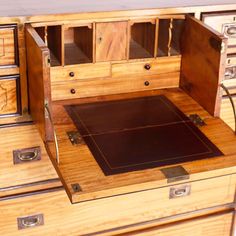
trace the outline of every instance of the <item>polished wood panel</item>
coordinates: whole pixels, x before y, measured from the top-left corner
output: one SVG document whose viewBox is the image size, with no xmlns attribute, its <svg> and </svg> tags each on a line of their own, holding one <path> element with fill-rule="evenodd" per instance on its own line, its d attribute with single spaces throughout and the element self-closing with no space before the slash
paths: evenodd
<svg viewBox="0 0 236 236">
<path fill-rule="evenodd" d="M 19 77 L 17 76 L 9 76 L 7 77 L 0 77 L 0 118 L 1 116 L 12 115 L 17 115 L 20 111 L 19 107 L 20 109 L 19 90 Z"/>
<path fill-rule="evenodd" d="M 105 176 L 99 167 L 86 145 L 72 146 L 65 132 L 77 130 L 62 106 L 65 102 L 55 103 L 53 107 L 54 121 L 59 142 L 60 164 L 55 166 L 62 176 L 68 192 L 73 201 L 80 201 L 86 199 L 96 198 L 146 189 L 159 186 L 166 184 L 166 180 L 158 168 L 149 169 L 144 171 L 138 171 L 110 176 Z M 220 119 L 212 117 L 191 98 L 179 89 L 167 89 L 131 94 L 123 94 L 118 96 L 113 96 L 113 99 L 123 99 L 138 96 L 158 95 L 160 94 L 164 95 L 170 100 L 182 111 L 187 115 L 192 114 L 197 114 L 204 119 L 207 125 L 200 128 L 203 133 L 224 153 L 224 156 L 192 162 L 187 162 L 182 164 L 186 170 L 190 173 L 190 179 L 195 180 L 201 178 L 206 178 L 222 174 L 233 170 L 236 163 L 235 154 L 236 137 L 232 130 Z M 109 96 L 106 97 L 103 96 L 92 99 L 85 99 L 81 100 L 67 101 L 67 104 L 76 104 L 90 101 L 109 100 Z M 82 191 L 77 193 L 72 189 L 71 185 L 76 183 L 80 184 Z M 54 151 L 54 145 L 50 149 L 53 154 Z M 55 158 L 54 154 L 51 156 Z"/>
<path fill-rule="evenodd" d="M 161 75 L 165 73 L 170 73 L 179 72 L 180 70 L 181 58 L 179 57 L 173 57 L 171 58 L 165 57 L 161 58 L 159 58 L 151 60 L 147 60 L 137 61 L 125 63 L 116 63 L 112 64 L 112 77 L 115 78 L 134 76 L 138 76 L 157 75 Z M 146 65 L 150 66 L 150 69 L 145 69 Z"/>
<path fill-rule="evenodd" d="M 12 66 L 17 65 L 17 49 L 18 51 L 17 45 L 16 26 L 12 26 L 0 25 L 0 67 L 3 66 Z"/>
<path fill-rule="evenodd" d="M 27 59 L 28 65 L 28 72 L 29 90 L 30 106 L 30 110 L 31 114 L 39 129 L 41 136 L 44 141 L 53 139 L 52 125 L 50 122 L 49 115 L 46 116 L 45 104 L 47 105 L 50 111 L 51 94 L 50 87 L 50 80 L 49 57 L 49 51 L 40 37 L 35 30 L 29 25 L 27 25 L 26 30 Z"/>
<path fill-rule="evenodd" d="M 80 98 L 89 97 L 99 96 L 113 94 L 120 94 L 130 92 L 149 90 L 163 88 L 175 88 L 179 86 L 179 72 L 175 72 L 171 73 L 165 73 L 158 75 L 135 76 L 137 75 L 130 76 L 126 76 L 119 78 L 112 78 L 108 77 L 106 78 L 102 78 L 85 80 L 80 80 L 70 81 L 70 84 L 66 81 L 58 83 L 59 82 L 52 82 L 52 100 L 59 100 Z M 71 89 L 75 89 L 75 93 L 71 93 Z"/>
<path fill-rule="evenodd" d="M 111 76 L 111 64 L 109 62 L 90 64 L 83 64 L 74 66 L 56 67 L 50 68 L 50 74 L 52 83 L 56 82 L 69 81 L 73 81 L 82 79 L 84 79 L 105 78 Z"/>
<path fill-rule="evenodd" d="M 163 227 L 152 228 L 145 230 L 139 232 L 139 231 L 131 233 L 123 234 L 125 236 L 135 235 L 152 236 L 156 235 L 161 236 L 171 236 L 175 235 L 188 236 L 190 235 L 195 236 L 201 236 L 205 235 L 210 236 L 229 236 L 231 232 L 231 227 L 232 223 L 233 213 L 222 213 L 224 214 L 212 215 L 198 218 L 191 220 L 179 222 L 177 222 L 173 224 L 162 226 Z"/>
<path fill-rule="evenodd" d="M 126 21 L 122 21 L 124 22 L 101 23 L 97 23 L 96 26 L 96 50 L 95 52 L 96 56 L 96 62 L 118 60 L 123 60 L 127 58 L 127 30 L 128 25 Z"/>
<path fill-rule="evenodd" d="M 181 87 L 189 94 L 205 109 L 213 116 L 219 116 L 221 97 L 219 84 L 220 84 L 225 72 L 226 50 L 222 51 L 222 44 L 226 44 L 226 39 L 218 33 L 208 28 L 198 20 L 188 16 L 186 17 L 185 28 L 182 38 L 182 55 L 181 78 L 180 83 Z"/>
<path fill-rule="evenodd" d="M 141 224 L 145 222 L 152 221 L 171 213 L 175 215 L 172 220 L 177 220 L 182 216 L 175 214 L 187 210 L 198 210 L 204 205 L 209 205 L 204 197 L 201 183 L 195 185 L 193 191 L 198 191 L 199 198 L 192 199 L 192 203 L 195 202 L 193 207 L 188 208 L 190 201 L 187 197 L 176 199 L 166 200 L 164 205 L 163 199 L 168 197 L 168 189 L 164 190 L 160 196 L 156 190 L 149 191 L 145 191 L 138 193 L 117 196 L 113 198 L 109 198 L 75 204 L 70 203 L 64 191 L 41 194 L 29 197 L 10 200 L 0 202 L 0 207 L 2 211 L 2 216 L 0 219 L 0 233 L 7 236 L 14 235 L 41 235 L 50 235 L 60 233 L 60 235 L 83 235 L 95 233 L 99 235 L 116 235 L 116 231 L 131 231 L 138 227 L 131 224 Z M 34 214 L 44 214 L 44 225 L 39 227 L 34 227 L 18 231 L 16 218 L 24 216 L 36 215 Z M 214 191 L 216 197 L 222 204 L 227 201 L 226 197 L 222 202 L 220 199 L 227 195 L 224 176 L 222 181 L 218 178 L 213 180 L 213 185 L 211 186 L 212 179 L 207 181 L 210 192 Z M 229 228 L 227 219 L 225 229 Z M 191 212 L 189 212 L 188 217 L 191 217 Z M 163 219 L 162 223 L 169 220 Z M 207 209 L 201 213 L 207 213 Z M 215 184 L 218 180 L 220 184 Z M 97 233 L 104 230 L 105 232 Z"/>
<path fill-rule="evenodd" d="M 0 140 L 0 173 L 1 171 L 0 180 L 0 200 L 1 197 L 19 193 L 28 192 L 36 189 L 36 190 L 48 188 L 57 184 L 61 185 L 59 180 L 55 181 L 58 177 L 53 167 L 47 154 L 43 143 L 35 125 L 23 125 L 25 126 L 20 126 L 4 128 L 0 128 L 0 136 L 2 137 Z M 41 151 L 41 160 L 35 161 L 25 161 L 25 163 L 18 164 L 14 164 L 13 159 L 13 150 L 15 150 L 33 147 L 36 147 L 39 146 Z"/>
</svg>

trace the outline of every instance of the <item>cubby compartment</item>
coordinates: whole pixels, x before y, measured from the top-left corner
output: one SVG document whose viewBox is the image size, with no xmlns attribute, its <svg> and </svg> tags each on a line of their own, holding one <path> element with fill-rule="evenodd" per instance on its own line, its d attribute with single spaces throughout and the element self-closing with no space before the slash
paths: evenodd
<svg viewBox="0 0 236 236">
<path fill-rule="evenodd" d="M 93 60 L 93 32 L 92 25 L 87 25 L 89 26 L 69 27 L 64 29 L 64 39 L 65 61 L 65 65 L 69 65 L 87 63 L 91 63 Z"/>
<path fill-rule="evenodd" d="M 158 57 L 167 56 L 172 56 L 181 54 L 180 43 L 180 41 L 184 26 L 184 19 L 176 19 L 170 18 L 172 19 L 159 19 L 158 30 L 158 46 L 157 55 Z"/>
<path fill-rule="evenodd" d="M 153 22 L 148 22 L 134 23 L 131 25 L 130 32 L 130 49 L 129 58 L 132 59 L 146 58 L 150 58 L 154 57 L 155 51 L 155 38 L 156 26 L 155 21 Z"/>
<path fill-rule="evenodd" d="M 56 25 L 56 26 L 36 27 L 35 29 L 38 34 L 43 41 L 44 41 L 46 46 L 49 48 L 50 52 L 50 60 L 51 58 L 50 65 L 53 66 L 58 66 L 63 65 L 63 59 L 62 36 L 62 26 L 60 25 Z"/>
</svg>

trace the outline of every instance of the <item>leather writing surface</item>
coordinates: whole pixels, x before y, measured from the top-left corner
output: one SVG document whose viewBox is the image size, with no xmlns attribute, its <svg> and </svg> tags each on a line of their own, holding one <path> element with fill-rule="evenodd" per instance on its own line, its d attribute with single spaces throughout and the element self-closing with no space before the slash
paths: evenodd
<svg viewBox="0 0 236 236">
<path fill-rule="evenodd" d="M 107 102 L 88 104 L 67 106 L 66 108 L 79 131 L 105 175 L 115 174 L 172 164 L 224 155 L 181 111 L 164 96 L 149 97 Z"/>
</svg>

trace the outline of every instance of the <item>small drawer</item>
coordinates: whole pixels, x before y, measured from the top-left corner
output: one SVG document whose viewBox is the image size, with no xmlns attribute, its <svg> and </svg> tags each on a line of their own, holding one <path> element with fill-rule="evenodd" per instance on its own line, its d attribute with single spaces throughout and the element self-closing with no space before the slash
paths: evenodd
<svg viewBox="0 0 236 236">
<path fill-rule="evenodd" d="M 175 57 L 167 60 L 166 58 L 162 58 L 154 60 L 150 60 L 132 62 L 115 64 L 112 65 L 112 78 L 115 78 L 129 76 L 136 76 L 134 77 L 141 76 L 146 76 L 159 75 L 165 73 L 171 73 L 180 71 L 180 59 L 179 57 Z"/>
<path fill-rule="evenodd" d="M 204 14 L 203 13 L 202 18 L 204 22 L 205 23 L 214 29 L 221 33 L 228 38 L 228 45 L 229 47 L 234 46 L 236 46 L 236 12 L 232 12 L 230 13 L 216 13 Z"/>
<path fill-rule="evenodd" d="M 0 25 L 0 69 L 1 67 L 10 66 L 18 66 L 18 55 L 17 36 L 17 26 L 15 25 Z"/>
<path fill-rule="evenodd" d="M 131 231 L 130 226 L 149 221 L 182 213 L 191 212 L 200 209 L 221 205 L 232 202 L 234 199 L 235 183 L 231 183 L 231 176 L 223 176 L 219 177 L 177 185 L 138 192 L 84 202 L 77 204 L 71 204 L 68 199 L 64 191 L 60 191 L 36 195 L 30 197 L 5 201 L 0 201 L 0 207 L 2 214 L 0 218 L 0 234 L 5 236 L 12 235 L 36 235 L 57 235 L 59 231 L 61 235 L 81 235 L 94 234 L 107 229 L 111 236 L 113 228 L 123 227 L 124 230 Z M 18 219 L 27 219 L 27 229 L 18 230 L 17 223 Z M 179 196 L 170 199 L 170 193 L 171 189 L 175 188 L 175 193 Z M 187 192 L 183 191 L 184 186 L 191 186 L 191 192 Z M 39 224 L 38 216 L 43 216 L 43 225 Z M 180 194 L 182 190 L 185 194 Z"/>
<path fill-rule="evenodd" d="M 25 192 L 47 188 L 51 186 L 62 186 L 46 152 L 44 145 L 36 128 L 34 125 L 25 125 L 23 126 L 19 126 L 3 128 L 0 128 L 0 174 L 0 200 L 6 196 L 14 194 L 21 194 Z"/>
<path fill-rule="evenodd" d="M 0 76 L 0 118 L 3 117 L 17 115 L 20 113 L 20 105 L 21 107 L 20 100 L 20 91 L 19 80 L 20 80 L 19 76 Z"/>
<path fill-rule="evenodd" d="M 83 64 L 75 66 L 56 67 L 52 67 L 50 70 L 51 80 L 52 82 L 71 81 L 87 79 L 96 78 L 103 78 L 110 77 L 111 75 L 111 67 L 110 63 L 98 63 L 94 64 Z"/>
</svg>

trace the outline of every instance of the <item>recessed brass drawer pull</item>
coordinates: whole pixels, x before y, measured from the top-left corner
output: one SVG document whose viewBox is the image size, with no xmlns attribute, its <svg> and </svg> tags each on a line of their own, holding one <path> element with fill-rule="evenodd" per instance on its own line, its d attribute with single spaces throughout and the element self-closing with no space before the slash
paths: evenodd
<svg viewBox="0 0 236 236">
<path fill-rule="evenodd" d="M 29 162 L 41 160 L 41 151 L 40 147 L 31 147 L 33 148 L 29 148 L 14 150 L 13 153 L 13 160 L 14 164 L 17 164 Z"/>
<path fill-rule="evenodd" d="M 44 219 L 43 214 L 37 214 L 39 215 L 34 215 L 25 217 L 21 217 L 17 218 L 18 228 L 19 230 L 23 229 L 30 228 L 42 225 L 44 224 Z"/>
<path fill-rule="evenodd" d="M 170 199 L 182 197 L 190 195 L 191 191 L 191 185 L 182 185 L 184 186 L 172 187 L 170 189 L 169 197 Z"/>
<path fill-rule="evenodd" d="M 226 67 L 225 72 L 225 79 L 232 79 L 236 78 L 236 66 L 229 66 L 231 67 Z"/>
<path fill-rule="evenodd" d="M 236 37 L 236 24 L 224 24 L 223 27 L 223 31 L 225 36 L 232 37 Z"/>
</svg>

